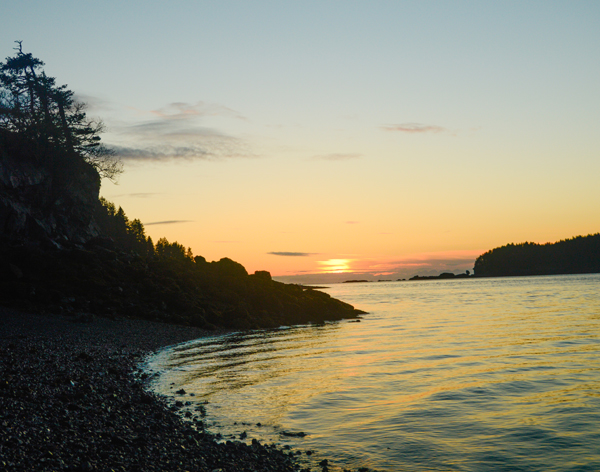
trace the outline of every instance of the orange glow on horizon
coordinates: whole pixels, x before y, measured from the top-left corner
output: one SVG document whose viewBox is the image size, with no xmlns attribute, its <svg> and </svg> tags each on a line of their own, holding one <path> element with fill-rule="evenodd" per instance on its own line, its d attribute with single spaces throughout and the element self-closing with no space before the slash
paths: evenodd
<svg viewBox="0 0 600 472">
<path fill-rule="evenodd" d="M 319 265 L 323 266 L 321 270 L 322 273 L 340 273 L 351 272 L 350 263 L 353 260 L 349 259 L 330 259 L 326 261 L 318 261 Z"/>
</svg>

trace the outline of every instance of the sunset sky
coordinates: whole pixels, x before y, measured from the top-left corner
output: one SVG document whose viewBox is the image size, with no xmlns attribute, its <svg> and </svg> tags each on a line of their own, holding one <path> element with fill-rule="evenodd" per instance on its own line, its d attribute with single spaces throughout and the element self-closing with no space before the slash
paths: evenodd
<svg viewBox="0 0 600 472">
<path fill-rule="evenodd" d="M 600 231 L 600 3 L 596 1 L 177 1 L 1 1 L 0 58 L 13 55 L 14 40 L 23 40 L 23 49 L 46 62 L 46 71 L 88 103 L 88 115 L 102 118 L 108 128 L 102 140 L 119 151 L 126 168 L 117 185 L 104 180 L 100 194 L 122 207 L 130 218 L 139 218 L 154 241 L 163 236 L 187 246 L 210 261 L 230 256 L 250 271 L 267 270 L 282 280 L 320 282 L 360 277 L 385 279 L 472 269 L 475 258 L 486 250 L 511 242 L 548 242 Z"/>
</svg>

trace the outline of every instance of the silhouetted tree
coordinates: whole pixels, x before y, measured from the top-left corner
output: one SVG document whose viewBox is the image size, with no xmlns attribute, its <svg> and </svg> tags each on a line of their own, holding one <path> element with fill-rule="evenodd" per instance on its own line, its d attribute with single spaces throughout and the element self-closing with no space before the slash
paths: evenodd
<svg viewBox="0 0 600 472">
<path fill-rule="evenodd" d="M 162 258 L 169 259 L 185 261 L 189 260 L 192 261 L 192 253 L 191 248 L 186 249 L 184 246 L 176 242 L 170 243 L 167 239 L 163 237 L 158 240 L 155 247 L 155 251 L 158 256 Z"/>
<path fill-rule="evenodd" d="M 135 219 L 129 222 L 128 221 L 127 231 L 135 242 L 141 244 L 145 244 L 146 242 L 145 231 L 143 225 L 139 219 Z"/>
<path fill-rule="evenodd" d="M 95 215 L 96 221 L 100 227 L 103 235 L 112 238 L 119 248 L 135 252 L 140 256 L 155 255 L 154 247 L 151 237 L 146 237 L 144 227 L 139 219 L 129 220 L 122 207 L 116 208 L 114 204 L 101 196 L 99 199 L 100 204 Z"/>
<path fill-rule="evenodd" d="M 122 165 L 113 152 L 101 143 L 100 133 L 104 130 L 103 122 L 88 119 L 85 112 L 85 104 L 75 100 L 73 92 L 67 89 L 66 85 L 57 86 L 54 78 L 47 76 L 42 68 L 44 63 L 30 54 L 23 52 L 21 41 L 17 41 L 16 56 L 6 58 L 5 62 L 0 64 L 0 128 L 4 136 L 16 135 L 25 146 L 33 152 L 32 158 L 43 159 L 54 159 L 59 155 L 82 159 L 92 165 L 101 177 L 113 180 L 122 172 Z"/>
</svg>

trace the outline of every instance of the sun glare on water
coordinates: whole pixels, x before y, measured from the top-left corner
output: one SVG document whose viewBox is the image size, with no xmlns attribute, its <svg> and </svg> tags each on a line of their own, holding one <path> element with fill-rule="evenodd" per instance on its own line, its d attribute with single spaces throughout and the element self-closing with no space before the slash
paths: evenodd
<svg viewBox="0 0 600 472">
<path fill-rule="evenodd" d="M 350 271 L 350 265 L 351 259 L 330 259 L 326 261 L 321 261 L 317 262 L 321 265 L 321 269 L 323 273 L 342 273 Z"/>
</svg>

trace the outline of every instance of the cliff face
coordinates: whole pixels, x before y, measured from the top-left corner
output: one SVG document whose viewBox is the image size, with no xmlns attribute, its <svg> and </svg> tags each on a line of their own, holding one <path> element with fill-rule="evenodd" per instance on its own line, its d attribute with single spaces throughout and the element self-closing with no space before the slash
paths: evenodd
<svg viewBox="0 0 600 472">
<path fill-rule="evenodd" d="M 16 158 L 3 153 L 0 157 L 0 234 L 10 239 L 48 241 L 60 244 L 67 243 L 81 244 L 98 235 L 99 230 L 93 218 L 94 210 L 97 206 L 100 186 L 100 180 L 96 171 L 86 162 L 74 162 L 62 170 L 53 170 L 48 166 L 43 166 L 29 159 Z"/>
</svg>

